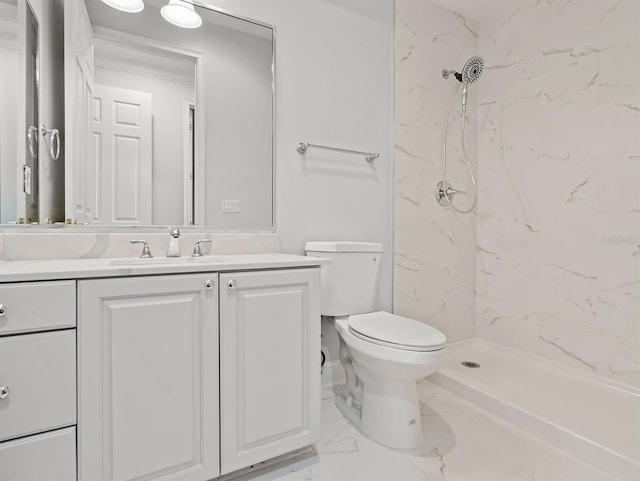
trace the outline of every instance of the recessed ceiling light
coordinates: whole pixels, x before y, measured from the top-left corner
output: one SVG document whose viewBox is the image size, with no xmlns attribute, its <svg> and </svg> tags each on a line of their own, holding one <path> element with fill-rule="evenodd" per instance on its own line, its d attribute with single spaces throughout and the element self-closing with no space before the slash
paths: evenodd
<svg viewBox="0 0 640 481">
<path fill-rule="evenodd" d="M 181 0 L 170 0 L 169 4 L 162 7 L 161 10 L 161 15 L 170 23 L 179 27 L 186 28 L 196 28 L 202 25 L 202 21 L 200 15 L 196 12 L 193 5 Z"/>
<path fill-rule="evenodd" d="M 128 13 L 136 13 L 140 12 L 144 9 L 144 5 L 143 0 L 101 0 L 106 4 L 115 9 Z"/>
</svg>

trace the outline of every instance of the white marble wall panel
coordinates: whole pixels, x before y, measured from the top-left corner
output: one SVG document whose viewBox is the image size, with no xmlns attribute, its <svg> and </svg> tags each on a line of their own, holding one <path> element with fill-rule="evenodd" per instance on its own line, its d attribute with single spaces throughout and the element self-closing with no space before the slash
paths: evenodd
<svg viewBox="0 0 640 481">
<path fill-rule="evenodd" d="M 477 335 L 633 385 L 640 386 L 640 3 L 636 0 L 564 0 L 545 2 L 518 0 L 504 6 L 494 18 L 480 22 L 479 49 L 489 65 L 478 87 L 480 118 L 478 137 L 480 191 L 477 224 Z"/>
<path fill-rule="evenodd" d="M 445 333 L 450 342 L 472 337 L 475 333 L 475 215 L 462 215 L 441 207 L 435 201 L 434 190 L 442 175 L 442 141 L 446 112 L 457 82 L 451 77 L 445 81 L 440 74 L 443 69 L 461 69 L 468 58 L 477 54 L 478 35 L 476 25 L 468 19 L 425 0 L 396 0 L 396 79 L 395 84 L 396 126 L 394 312 L 431 324 Z M 448 132 L 448 180 L 457 188 L 471 193 L 471 187 L 462 157 L 460 143 L 460 96 L 456 95 Z M 475 89 L 470 86 L 470 104 L 467 134 L 467 147 L 474 167 L 476 152 L 476 126 Z M 457 196 L 456 201 L 462 209 L 469 206 L 470 196 Z"/>
<path fill-rule="evenodd" d="M 130 230 L 126 232 L 82 233 L 65 231 L 74 229 L 70 227 L 63 232 L 52 229 L 47 232 L 36 232 L 32 233 L 4 231 L 0 233 L 0 260 L 7 261 L 30 260 L 67 259 L 133 257 L 140 255 L 141 246 L 129 244 L 131 239 L 142 239 L 148 241 L 153 255 L 158 258 L 166 256 L 169 240 L 169 233 L 149 232 Z M 199 232 L 185 229 L 180 237 L 181 256 L 190 256 L 196 241 L 202 239 L 212 239 L 212 244 L 202 244 L 202 254 L 247 254 L 279 252 L 279 235 L 272 233 L 229 233 Z"/>
</svg>

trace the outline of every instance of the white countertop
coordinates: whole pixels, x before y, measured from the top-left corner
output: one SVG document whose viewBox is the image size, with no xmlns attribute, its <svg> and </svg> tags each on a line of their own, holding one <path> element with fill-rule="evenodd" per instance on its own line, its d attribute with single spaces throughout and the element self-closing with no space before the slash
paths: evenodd
<svg viewBox="0 0 640 481">
<path fill-rule="evenodd" d="M 155 257 L 150 259 L 132 258 L 102 258 L 10 261 L 0 262 L 0 283 L 9 282 L 96 278 L 206 272 L 218 272 L 319 266 L 331 262 L 327 259 L 278 253 L 263 254 L 209 255 L 197 258 L 185 256 L 177 258 Z"/>
</svg>

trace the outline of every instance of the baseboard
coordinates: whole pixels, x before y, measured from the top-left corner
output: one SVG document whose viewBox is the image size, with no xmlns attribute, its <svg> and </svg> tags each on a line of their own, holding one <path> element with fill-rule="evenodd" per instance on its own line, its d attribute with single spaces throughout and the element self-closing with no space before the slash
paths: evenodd
<svg viewBox="0 0 640 481">
<path fill-rule="evenodd" d="M 321 377 L 321 381 L 322 389 L 330 389 L 335 386 L 345 384 L 346 380 L 345 372 L 338 359 L 334 361 L 326 362 L 323 368 L 323 371 Z"/>
</svg>

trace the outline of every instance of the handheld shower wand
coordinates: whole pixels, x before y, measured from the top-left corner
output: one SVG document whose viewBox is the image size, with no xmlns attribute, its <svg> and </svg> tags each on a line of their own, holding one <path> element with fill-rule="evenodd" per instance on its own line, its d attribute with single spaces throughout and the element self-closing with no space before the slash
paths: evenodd
<svg viewBox="0 0 640 481">
<path fill-rule="evenodd" d="M 477 199 L 477 188 L 474 174 L 466 152 L 465 143 L 465 132 L 467 101 L 468 85 L 477 81 L 481 76 L 484 66 L 484 59 L 479 56 L 474 56 L 467 61 L 463 67 L 462 73 L 452 70 L 442 70 L 442 76 L 447 80 L 452 73 L 459 83 L 453 93 L 447 114 L 444 127 L 443 152 L 443 164 L 442 179 L 436 187 L 436 199 L 439 204 L 444 207 L 450 206 L 459 213 L 469 213 L 474 209 Z M 463 86 L 461 95 L 462 113 L 461 142 L 462 152 L 470 174 L 473 190 L 473 201 L 471 207 L 466 210 L 462 210 L 458 208 L 453 204 L 452 200 L 453 194 L 465 192 L 452 188 L 446 179 L 446 170 L 447 164 L 446 151 L 447 129 L 449 117 L 455 96 L 461 84 Z"/>
<path fill-rule="evenodd" d="M 474 56 L 467 61 L 463 67 L 462 74 L 454 70 L 442 70 L 442 77 L 447 80 L 452 73 L 458 81 L 463 84 L 462 95 L 462 106 L 463 112 L 466 112 L 467 98 L 467 86 L 472 83 L 476 82 L 482 74 L 484 67 L 484 59 L 480 56 Z"/>
<path fill-rule="evenodd" d="M 463 114 L 466 113 L 467 99 L 467 90 L 468 82 L 464 82 L 462 92 L 462 98 L 461 102 L 462 106 L 462 110 Z"/>
</svg>

